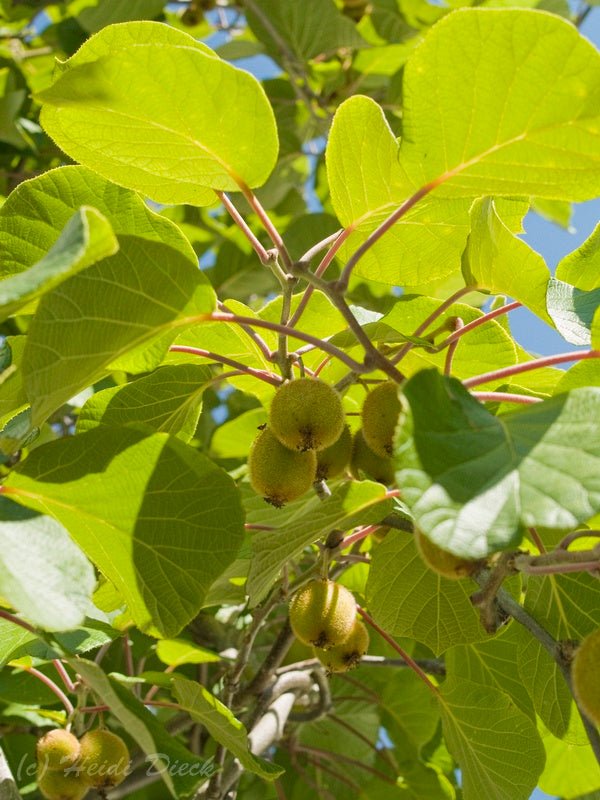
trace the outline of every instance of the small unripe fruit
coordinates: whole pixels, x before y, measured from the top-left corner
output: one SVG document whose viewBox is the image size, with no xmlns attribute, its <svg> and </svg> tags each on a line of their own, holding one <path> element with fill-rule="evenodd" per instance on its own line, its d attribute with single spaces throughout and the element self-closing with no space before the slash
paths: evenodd
<svg viewBox="0 0 600 800">
<path fill-rule="evenodd" d="M 264 497 L 265 501 L 278 508 L 293 500 L 297 499 L 310 489 L 315 478 L 316 466 L 316 455 L 314 451 L 300 452 L 289 450 L 273 435 L 269 428 L 265 428 L 259 434 L 252 445 L 248 459 L 248 469 L 250 482 L 254 490 Z"/>
<path fill-rule="evenodd" d="M 95 788 L 107 788 L 119 785 L 125 778 L 128 770 L 130 759 L 128 748 L 121 737 L 107 730 L 98 729 L 84 734 L 81 740 L 81 750 L 79 766 L 82 779 Z"/>
<path fill-rule="evenodd" d="M 345 672 L 358 666 L 362 658 L 368 650 L 369 642 L 369 634 L 367 628 L 361 621 L 357 619 L 348 639 L 340 645 L 334 647 L 326 651 L 315 649 L 315 654 L 326 668 L 329 673 Z"/>
<path fill-rule="evenodd" d="M 578 703 L 585 714 L 596 726 L 600 726 L 600 628 L 586 637 L 576 651 L 571 667 L 571 672 L 573 687 L 573 691 Z"/>
<path fill-rule="evenodd" d="M 48 800 L 82 800 L 89 791 L 89 784 L 75 771 L 65 773 L 62 769 L 53 771 L 45 768 L 42 766 L 38 768 L 37 781 L 40 793 Z"/>
<path fill-rule="evenodd" d="M 316 476 L 318 480 L 327 480 L 337 476 L 347 467 L 350 461 L 352 453 L 352 436 L 349 427 L 345 425 L 340 436 L 334 444 L 318 452 L 317 457 L 317 469 Z"/>
<path fill-rule="evenodd" d="M 478 560 L 471 560 L 459 557 L 441 548 L 418 529 L 415 532 L 415 540 L 419 554 L 428 567 L 433 571 L 446 578 L 456 580 L 467 578 L 483 563 Z"/>
<path fill-rule="evenodd" d="M 351 470 L 352 474 L 356 479 L 360 480 L 363 472 L 366 477 L 388 486 L 394 483 L 395 477 L 394 465 L 392 459 L 380 456 L 373 452 L 366 442 L 361 428 L 354 436 L 351 463 Z"/>
<path fill-rule="evenodd" d="M 392 381 L 388 381 L 377 386 L 367 394 L 363 405 L 362 416 L 363 435 L 367 444 L 374 453 L 387 459 L 393 455 L 394 436 L 402 407 L 397 393 L 398 385 Z"/>
<path fill-rule="evenodd" d="M 356 620 L 356 603 L 351 592 L 340 584 L 327 580 L 313 580 L 297 591 L 290 604 L 289 617 L 292 629 L 297 638 L 304 643 L 325 650 L 340 644 L 350 636 Z"/>
<path fill-rule="evenodd" d="M 65 770 L 74 765 L 78 758 L 80 753 L 80 744 L 77 738 L 71 733 L 63 729 L 54 729 L 47 733 L 38 740 L 36 747 L 38 764 L 43 771 L 48 770 Z"/>
<path fill-rule="evenodd" d="M 322 450 L 335 443 L 342 433 L 345 419 L 340 395 L 334 388 L 321 380 L 309 378 L 301 378 L 284 383 L 276 392 L 271 405 L 269 418 L 271 430 L 283 445 L 293 450 Z"/>
</svg>

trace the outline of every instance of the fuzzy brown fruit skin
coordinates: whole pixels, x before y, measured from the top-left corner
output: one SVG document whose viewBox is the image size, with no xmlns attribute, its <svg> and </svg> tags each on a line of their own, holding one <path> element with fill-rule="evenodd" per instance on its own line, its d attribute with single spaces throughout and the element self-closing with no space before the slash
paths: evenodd
<svg viewBox="0 0 600 800">
<path fill-rule="evenodd" d="M 259 433 L 250 450 L 248 461 L 248 470 L 251 486 L 256 492 L 264 497 L 265 501 L 278 508 L 283 507 L 286 503 L 298 498 L 310 489 L 315 478 L 317 459 L 314 451 L 300 452 L 290 450 L 280 443 L 268 427 Z"/>
<path fill-rule="evenodd" d="M 54 729 L 47 733 L 38 740 L 36 747 L 38 765 L 44 770 L 59 770 L 63 771 L 73 766 L 79 757 L 80 751 L 80 744 L 78 739 L 71 733 L 63 729 Z"/>
<path fill-rule="evenodd" d="M 588 719 L 600 728 L 600 628 L 585 637 L 576 651 L 571 667 L 571 674 L 575 698 Z"/>
<path fill-rule="evenodd" d="M 366 477 L 388 486 L 392 485 L 395 480 L 395 474 L 394 465 L 392 459 L 380 456 L 373 452 L 367 444 L 364 438 L 362 428 L 355 435 L 353 441 L 353 447 L 350 470 L 352 474 L 357 480 L 361 479 L 363 472 Z"/>
<path fill-rule="evenodd" d="M 317 480 L 327 480 L 335 477 L 342 473 L 349 463 L 351 458 L 353 445 L 352 440 L 352 435 L 348 426 L 345 425 L 340 436 L 335 443 L 323 450 L 317 452 L 317 465 L 316 476 Z"/>
<path fill-rule="evenodd" d="M 107 730 L 98 729 L 84 734 L 81 740 L 81 751 L 79 765 L 81 778 L 94 788 L 105 788 L 117 786 L 123 781 L 127 774 L 130 760 L 129 752 L 125 743 L 121 737 Z"/>
<path fill-rule="evenodd" d="M 341 585 L 329 580 L 313 580 L 297 591 L 290 604 L 289 617 L 292 629 L 297 638 L 305 644 L 325 650 L 341 644 L 348 639 L 354 627 L 357 612 L 355 600 L 351 592 Z"/>
<path fill-rule="evenodd" d="M 85 782 L 77 772 L 70 772 L 66 773 L 62 770 L 47 770 L 43 766 L 38 768 L 37 780 L 39 792 L 48 800 L 83 800 L 89 790 L 89 784 Z"/>
<path fill-rule="evenodd" d="M 458 580 L 468 578 L 483 563 L 479 560 L 470 560 L 459 557 L 441 548 L 416 528 L 415 533 L 415 541 L 419 554 L 428 567 L 439 575 L 452 580 Z"/>
<path fill-rule="evenodd" d="M 348 639 L 340 645 L 334 647 L 326 651 L 315 648 L 314 653 L 330 674 L 345 672 L 358 666 L 362 658 L 367 652 L 369 644 L 369 633 L 364 623 L 357 619 Z"/>
<path fill-rule="evenodd" d="M 342 433 L 345 421 L 344 411 L 339 393 L 330 385 L 318 379 L 301 378 L 287 382 L 277 390 L 272 402 L 269 414 L 269 424 L 273 433 L 285 447 L 303 452 L 309 450 L 322 450 L 335 443 Z"/>
<path fill-rule="evenodd" d="M 390 458 L 393 454 L 394 436 L 402 408 L 397 391 L 399 386 L 391 380 L 377 386 L 366 395 L 362 411 L 362 428 L 365 441 L 372 451 L 383 458 Z"/>
</svg>

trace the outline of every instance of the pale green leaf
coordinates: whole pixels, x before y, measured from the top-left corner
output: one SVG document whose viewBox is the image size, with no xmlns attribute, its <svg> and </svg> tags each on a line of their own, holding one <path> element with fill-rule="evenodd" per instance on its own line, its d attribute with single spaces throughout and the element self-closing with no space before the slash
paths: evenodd
<svg viewBox="0 0 600 800">
<path fill-rule="evenodd" d="M 82 659 L 70 659 L 71 665 L 81 676 L 85 684 L 90 687 L 103 704 L 108 705 L 111 713 L 147 757 L 146 764 L 152 766 L 152 771 L 159 772 L 171 796 L 179 800 L 194 796 L 197 789 L 214 772 L 214 765 L 210 759 L 203 759 L 193 754 L 165 729 L 164 725 L 156 719 L 128 689 L 120 685 L 118 681 L 104 673 L 101 667 L 90 661 Z M 184 765 L 187 769 L 174 769 L 177 764 Z"/>
<path fill-rule="evenodd" d="M 444 735 L 448 748 L 461 768 L 464 800 L 528 800 L 544 767 L 545 757 L 543 745 L 532 721 L 515 706 L 508 695 L 492 688 L 461 679 L 447 679 L 441 687 L 440 706 Z"/>
<path fill-rule="evenodd" d="M 161 41 L 163 24 L 147 22 L 111 26 L 94 35 L 63 66 L 53 85 L 37 95 L 42 105 L 41 122 L 46 131 L 71 157 L 117 183 L 136 190 L 158 202 L 208 205 L 216 199 L 212 190 L 237 190 L 245 185 L 255 188 L 265 183 L 277 159 L 278 141 L 274 115 L 261 85 L 253 76 L 209 54 L 189 35 L 172 29 L 167 41 Z"/>
<path fill-rule="evenodd" d="M 600 767 L 590 745 L 580 746 L 560 740 L 546 731 L 541 729 L 540 733 L 546 752 L 546 766 L 539 779 L 539 786 L 541 790 L 552 796 L 559 796 L 565 800 L 572 800 L 577 797 L 581 800 L 598 800 L 598 794 L 593 798 L 586 794 L 590 792 L 600 792 Z"/>
<path fill-rule="evenodd" d="M 11 356 L 11 362 L 0 375 L 0 423 L 2 424 L 22 410 L 27 404 L 27 397 L 23 386 L 21 365 L 23 353 L 26 341 L 26 336 L 11 336 L 6 338 L 5 345 L 9 347 Z"/>
<path fill-rule="evenodd" d="M 23 628 L 4 619 L 0 619 L 0 668 L 3 668 L 14 655 L 21 655 L 24 647 L 29 644 L 36 641 L 36 636 Z"/>
<path fill-rule="evenodd" d="M 211 585 L 235 558 L 243 538 L 243 517 L 237 490 L 232 480 L 204 456 L 175 439 L 162 434 L 147 435 L 134 429 L 100 427 L 86 433 L 36 448 L 11 474 L 5 484 L 5 491 L 20 503 L 52 515 L 65 526 L 75 541 L 122 595 L 137 626 L 143 630 L 157 629 L 164 637 L 174 636 L 197 614 Z"/>
<path fill-rule="evenodd" d="M 201 685 L 180 676 L 173 676 L 173 690 L 178 702 L 189 714 L 195 721 L 201 723 L 215 740 L 226 747 L 240 762 L 244 768 L 271 781 L 283 772 L 282 768 L 255 756 L 249 750 L 247 734 L 245 729 L 241 722 L 235 718 L 231 711 Z"/>
<path fill-rule="evenodd" d="M 35 626 L 48 630 L 65 631 L 79 626 L 84 620 L 96 582 L 93 567 L 60 524 L 47 516 L 40 516 L 2 496 L 0 503 L 0 595 Z"/>
<path fill-rule="evenodd" d="M 572 285 L 583 291 L 591 291 L 600 287 L 600 225 L 598 225 L 588 239 L 578 248 L 563 258 L 558 265 L 556 271 L 556 278 Z"/>
<path fill-rule="evenodd" d="M 585 291 L 553 278 L 548 284 L 546 301 L 548 312 L 557 329 L 566 341 L 579 346 L 591 344 L 591 329 L 595 313 L 600 306 L 600 287 L 590 291 Z"/>
<path fill-rule="evenodd" d="M 176 435 L 184 441 L 190 441 L 194 435 L 201 410 L 202 394 L 214 376 L 207 366 L 190 364 L 160 367 L 150 374 L 122 386 L 111 387 L 95 394 L 85 403 L 78 417 L 77 432 L 84 432 L 100 425 L 111 427 L 130 425 Z"/>
<path fill-rule="evenodd" d="M 304 549 L 334 529 L 348 530 L 357 525 L 367 525 L 381 520 L 392 511 L 392 498 L 386 498 L 385 488 L 378 483 L 352 481 L 332 486 L 332 495 L 323 501 L 315 494 L 308 499 L 304 498 L 281 509 L 268 508 L 262 499 L 254 494 L 248 505 L 248 522 L 267 525 L 275 529 L 266 531 L 256 531 L 252 536 L 253 555 L 247 587 L 252 607 L 265 597 L 286 562 L 298 556 Z"/>
<path fill-rule="evenodd" d="M 264 425 L 267 421 L 267 412 L 261 407 L 246 412 L 225 423 L 217 428 L 211 440 L 210 449 L 211 455 L 215 458 L 225 459 L 230 458 L 246 458 L 253 442 L 257 435 L 259 426 Z"/>
<path fill-rule="evenodd" d="M 572 367 L 562 374 L 561 380 L 557 383 L 555 391 L 557 393 L 565 392 L 575 388 L 593 386 L 600 387 L 600 359 L 590 359 L 576 362 Z"/>
<path fill-rule="evenodd" d="M 72 275 L 117 252 L 118 243 L 108 221 L 94 208 L 82 207 L 68 222 L 57 240 L 45 257 L 28 269 L 0 281 L 0 321 L 8 318 L 29 303 L 39 298 Z"/>
<path fill-rule="evenodd" d="M 550 273 L 542 257 L 532 249 L 525 242 L 513 235 L 498 215 L 493 201 L 489 198 L 482 198 L 474 202 L 470 212 L 471 220 L 471 228 L 463 258 L 463 274 L 467 285 L 472 285 L 495 294 L 504 294 L 521 302 L 545 321 L 550 322 L 546 308 L 546 288 L 550 277 Z"/>
<path fill-rule="evenodd" d="M 583 200 L 597 195 L 600 183 L 600 54 L 569 22 L 549 13 L 528 10 L 462 9 L 447 15 L 432 29 L 407 62 L 404 77 L 404 110 L 401 161 L 418 187 L 432 181 L 440 185 L 435 195 L 474 197 L 482 194 L 523 195 L 569 200 Z"/>
<path fill-rule="evenodd" d="M 552 529 L 571 529 L 600 510 L 600 492 L 595 477 L 600 469 L 600 432 L 597 421 L 600 410 L 600 392 L 597 388 L 577 389 L 566 395 L 559 395 L 519 411 L 495 417 L 456 380 L 443 377 L 432 370 L 418 372 L 404 387 L 404 394 L 412 410 L 413 431 L 406 425 L 397 449 L 397 482 L 403 489 L 403 498 L 413 512 L 417 525 L 437 544 L 465 558 L 477 558 L 518 543 L 526 527 L 540 526 Z"/>
<path fill-rule="evenodd" d="M 427 567 L 417 552 L 412 534 L 390 531 L 374 552 L 366 590 L 369 610 L 380 625 L 393 636 L 413 638 L 426 645 L 437 655 L 454 645 L 481 641 L 488 637 L 470 600 L 470 596 L 477 587 L 471 580 L 459 581 L 449 580 L 438 575 Z"/>
<path fill-rule="evenodd" d="M 197 664 L 213 662 L 217 662 L 221 660 L 219 655 L 211 651 L 197 645 L 192 642 L 181 639 L 165 639 L 158 642 L 156 648 L 156 654 L 163 663 L 173 667 L 180 666 L 186 664 Z"/>
</svg>

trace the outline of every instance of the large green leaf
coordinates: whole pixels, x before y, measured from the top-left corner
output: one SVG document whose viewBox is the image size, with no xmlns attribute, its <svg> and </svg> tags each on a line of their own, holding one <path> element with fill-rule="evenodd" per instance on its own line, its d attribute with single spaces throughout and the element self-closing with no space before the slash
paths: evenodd
<svg viewBox="0 0 600 800">
<path fill-rule="evenodd" d="M 580 201 L 597 195 L 600 184 L 600 54 L 568 21 L 546 12 L 509 9 L 461 9 L 449 14 L 436 24 L 410 58 L 404 72 L 404 110 L 401 161 L 417 186 L 433 181 L 445 182 L 435 193 L 446 196 L 521 195 Z"/>
<path fill-rule="evenodd" d="M 514 236 L 498 215 L 493 201 L 489 198 L 483 198 L 475 201 L 471 209 L 471 229 L 463 258 L 463 274 L 467 285 L 472 285 L 495 294 L 507 295 L 521 302 L 545 321 L 550 322 L 546 308 L 546 288 L 550 277 L 550 273 L 542 257 L 520 239 Z"/>
<path fill-rule="evenodd" d="M 477 558 L 518 543 L 526 526 L 542 526 L 551 529 L 571 529 L 600 510 L 600 487 L 596 479 L 600 468 L 600 431 L 597 422 L 600 411 L 600 389 L 584 388 L 540 402 L 523 410 L 495 417 L 466 390 L 459 381 L 441 376 L 433 370 L 424 370 L 416 374 L 404 387 L 404 394 L 411 407 L 413 430 L 406 426 L 397 449 L 398 482 L 403 488 L 403 498 L 411 508 L 418 526 L 437 544 L 463 557 Z"/>
<path fill-rule="evenodd" d="M 492 688 L 461 679 L 447 679 L 441 687 L 440 704 L 444 736 L 449 750 L 461 768 L 464 800 L 528 800 L 544 767 L 545 757 L 544 749 L 534 724 L 523 712 L 517 709 L 508 695 Z"/>
<path fill-rule="evenodd" d="M 488 637 L 470 600 L 470 596 L 477 587 L 471 580 L 457 581 L 442 578 L 427 567 L 417 552 L 412 535 L 394 531 L 389 533 L 373 554 L 366 590 L 369 609 L 378 623 L 389 633 L 395 636 L 412 638 L 426 645 L 437 655 L 454 645 L 482 641 Z"/>
<path fill-rule="evenodd" d="M 566 341 L 576 345 L 591 345 L 592 341 L 591 330 L 595 314 L 600 306 L 600 286 L 592 290 L 586 291 L 553 278 L 548 284 L 546 301 L 548 312 L 557 329 Z"/>
<path fill-rule="evenodd" d="M 26 336 L 11 336 L 6 338 L 4 347 L 9 349 L 11 361 L 0 374 L 0 423 L 4 424 L 9 419 L 27 406 L 27 398 L 23 386 L 21 365 L 23 353 L 26 341 Z"/>
<path fill-rule="evenodd" d="M 103 704 L 108 705 L 111 713 L 146 755 L 146 764 L 151 766 L 152 771 L 159 772 L 173 798 L 186 798 L 194 796 L 197 789 L 215 770 L 211 760 L 199 758 L 182 745 L 178 738 L 170 734 L 161 722 L 156 719 L 132 693 L 113 678 L 106 675 L 100 667 L 91 661 L 80 659 L 70 659 L 72 666 Z"/>
<path fill-rule="evenodd" d="M 243 537 L 243 517 L 237 490 L 231 479 L 204 456 L 165 434 L 148 435 L 132 429 L 99 427 L 86 433 L 37 448 L 7 479 L 4 490 L 21 504 L 43 511 L 59 520 L 88 556 L 115 586 L 127 602 L 131 616 L 141 630 L 156 628 L 163 636 L 174 636 L 197 614 L 211 585 L 235 558 Z"/>
<path fill-rule="evenodd" d="M 213 376 L 209 366 L 187 364 L 160 367 L 150 374 L 130 383 L 104 390 L 95 394 L 86 402 L 79 415 L 77 425 L 78 432 L 89 430 L 100 425 L 111 427 L 127 425 L 147 428 L 159 432 L 171 433 L 186 441 L 190 441 L 194 435 L 201 410 L 202 395 Z"/>
<path fill-rule="evenodd" d="M 547 794 L 571 800 L 576 797 L 580 800 L 600 800 L 600 767 L 592 749 L 589 745 L 585 746 L 580 746 L 560 740 L 542 729 L 540 732 L 546 752 L 546 767 L 540 776 L 538 786 Z M 594 791 L 594 795 L 586 794 Z"/>
<path fill-rule="evenodd" d="M 197 682 L 189 680 L 180 676 L 173 676 L 173 690 L 178 702 L 193 719 L 203 725 L 212 737 L 227 748 L 240 762 L 244 768 L 265 778 L 271 780 L 281 774 L 283 770 L 277 766 L 253 755 L 249 749 L 246 730 L 227 707 Z"/>
<path fill-rule="evenodd" d="M 187 34 L 171 29 L 166 35 L 161 23 L 136 22 L 107 27 L 90 38 L 62 67 L 54 83 L 37 97 L 43 103 L 41 121 L 48 134 L 73 158 L 119 184 L 137 190 L 159 202 L 207 205 L 215 200 L 213 190 L 235 190 L 245 184 L 253 188 L 264 184 L 276 162 L 278 147 L 275 117 L 260 84 L 253 76 L 217 58 Z"/>
<path fill-rule="evenodd" d="M 252 536 L 252 548 L 253 554 L 247 588 L 252 606 L 258 604 L 269 591 L 285 563 L 299 555 L 305 548 L 335 529 L 348 530 L 358 525 L 367 525 L 379 521 L 392 511 L 392 498 L 387 499 L 385 489 L 381 485 L 366 481 L 362 482 L 345 482 L 332 488 L 331 496 L 322 501 L 316 494 L 310 498 L 291 503 L 284 510 L 267 508 L 262 499 L 254 494 L 248 504 L 248 521 L 254 524 L 262 524 L 274 528 L 267 531 L 256 531 Z"/>
<path fill-rule="evenodd" d="M 36 264 L 24 271 L 0 281 L 0 321 L 12 316 L 24 306 L 49 291 L 70 276 L 84 269 L 100 260 L 117 252 L 118 244 L 108 221 L 94 208 L 82 207 L 69 220 L 58 239 L 46 255 Z"/>
<path fill-rule="evenodd" d="M 578 248 L 563 258 L 558 265 L 556 271 L 556 278 L 564 282 L 571 284 L 581 290 L 591 291 L 600 287 L 600 225 L 598 225 L 588 239 Z"/>
<path fill-rule="evenodd" d="M 83 623 L 96 582 L 93 567 L 60 524 L 47 516 L 42 516 L 20 506 L 5 497 L 0 497 L 0 591 L 0 595 L 36 626 L 47 630 L 62 631 L 74 628 Z"/>
</svg>

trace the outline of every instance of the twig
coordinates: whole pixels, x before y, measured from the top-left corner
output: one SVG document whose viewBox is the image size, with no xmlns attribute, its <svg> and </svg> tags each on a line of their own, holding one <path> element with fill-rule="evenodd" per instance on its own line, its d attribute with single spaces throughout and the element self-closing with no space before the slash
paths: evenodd
<svg viewBox="0 0 600 800">
<path fill-rule="evenodd" d="M 10 622 L 23 628 L 31 633 L 36 634 L 35 628 L 28 623 L 16 616 L 0 608 L 0 617 Z"/>
<path fill-rule="evenodd" d="M 178 345 L 171 345 L 169 349 L 172 352 L 180 352 L 207 358 L 238 369 L 245 374 L 251 375 L 273 386 L 279 386 L 281 379 L 273 373 L 255 369 L 228 357 L 200 348 L 190 346 Z"/>
<path fill-rule="evenodd" d="M 71 702 L 65 694 L 54 681 L 43 673 L 33 667 L 23 667 L 24 670 L 41 681 L 53 692 L 63 705 L 69 718 L 74 712 L 74 708 Z"/>
<path fill-rule="evenodd" d="M 286 268 L 291 271 L 292 260 L 281 236 L 275 225 L 272 222 L 256 196 L 248 186 L 244 183 L 240 181 L 239 185 L 242 193 L 252 209 L 256 213 L 262 224 L 267 234 L 275 246 Z"/>
<path fill-rule="evenodd" d="M 585 538 L 589 537 L 596 538 L 600 538 L 600 530 L 579 530 L 570 533 L 561 540 L 556 549 L 568 549 L 571 543 L 580 538 Z"/>
<path fill-rule="evenodd" d="M 223 191 L 215 191 L 221 201 L 224 207 L 230 215 L 235 223 L 245 236 L 258 256 L 263 265 L 268 266 L 273 259 L 273 254 L 267 251 L 252 231 L 235 206 L 228 196 Z"/>
<path fill-rule="evenodd" d="M 534 404 L 542 401 L 542 399 L 537 397 L 513 393 L 495 392 L 471 392 L 472 396 L 483 402 L 507 402 L 519 404 Z"/>
<path fill-rule="evenodd" d="M 522 306 L 520 302 L 516 301 L 497 308 L 480 317 L 465 325 L 451 334 L 443 341 L 438 345 L 436 345 L 436 350 L 441 350 L 458 340 L 478 327 L 499 316 L 505 314 Z"/>
<path fill-rule="evenodd" d="M 260 335 L 249 326 L 241 326 L 245 333 L 251 338 L 267 361 L 274 361 L 273 353 L 268 345 Z M 218 301 L 217 304 L 219 310 L 228 313 L 233 313 L 222 301 Z"/>
<path fill-rule="evenodd" d="M 529 371 L 572 361 L 580 361 L 585 359 L 600 358 L 600 351 L 596 350 L 588 351 L 573 351 L 540 358 L 527 362 L 514 365 L 472 377 L 463 381 L 463 385 L 468 388 L 485 383 L 499 380 Z"/>
<path fill-rule="evenodd" d="M 444 374 L 448 376 L 451 375 L 452 369 L 452 364 L 455 352 L 458 345 L 458 339 L 454 339 L 449 345 L 445 360 L 444 370 Z M 454 327 L 455 333 L 465 327 L 463 321 L 460 317 L 456 317 L 454 321 Z"/>
<path fill-rule="evenodd" d="M 70 677 L 61 661 L 58 659 L 54 659 L 53 663 L 67 690 L 72 693 L 76 691 L 76 686 Z"/>
</svg>

